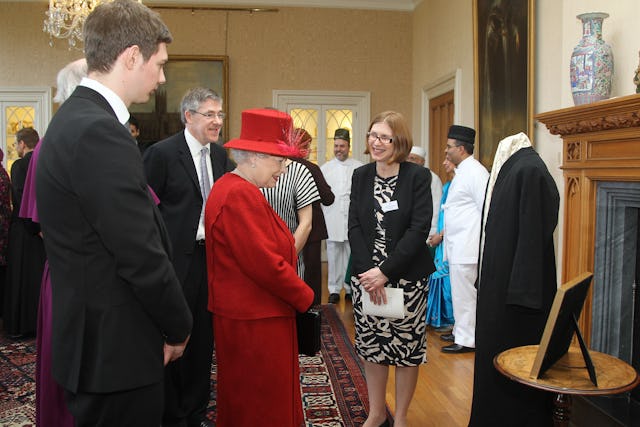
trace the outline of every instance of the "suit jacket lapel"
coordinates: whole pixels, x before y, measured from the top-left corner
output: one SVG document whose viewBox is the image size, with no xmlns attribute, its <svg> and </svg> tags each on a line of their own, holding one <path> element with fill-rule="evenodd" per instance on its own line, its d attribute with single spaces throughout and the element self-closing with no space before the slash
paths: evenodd
<svg viewBox="0 0 640 427">
<path fill-rule="evenodd" d="M 186 172 L 190 177 L 197 191 L 201 198 L 200 185 L 192 156 L 183 133 L 181 136 L 178 145 L 178 153 L 180 161 Z"/>
<path fill-rule="evenodd" d="M 371 163 L 366 167 L 363 179 L 363 184 L 360 188 L 364 195 L 362 199 L 362 211 L 364 212 L 373 213 L 375 204 L 374 199 L 374 183 L 376 172 L 375 163 Z M 370 247 L 373 247 L 375 237 L 376 219 L 374 214 L 368 214 L 370 215 L 365 215 L 366 221 L 364 228 L 369 239 L 369 243 Z"/>
</svg>

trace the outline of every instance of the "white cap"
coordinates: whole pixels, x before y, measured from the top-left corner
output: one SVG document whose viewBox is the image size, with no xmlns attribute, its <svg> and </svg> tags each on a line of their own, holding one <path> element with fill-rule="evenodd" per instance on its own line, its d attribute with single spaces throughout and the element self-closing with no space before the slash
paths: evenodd
<svg viewBox="0 0 640 427">
<path fill-rule="evenodd" d="M 417 155 L 423 158 L 423 159 L 426 158 L 426 153 L 425 149 L 419 146 L 413 146 L 410 153 L 413 154 Z"/>
</svg>

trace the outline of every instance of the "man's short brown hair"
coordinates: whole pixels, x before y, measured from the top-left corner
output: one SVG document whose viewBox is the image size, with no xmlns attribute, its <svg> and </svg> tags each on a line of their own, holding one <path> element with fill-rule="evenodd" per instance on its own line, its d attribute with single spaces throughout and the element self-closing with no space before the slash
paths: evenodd
<svg viewBox="0 0 640 427">
<path fill-rule="evenodd" d="M 96 71 L 106 73 L 110 71 L 116 60 L 124 50 L 131 46 L 135 45 L 139 47 L 145 61 L 158 51 L 158 44 L 163 43 L 171 43 L 172 37 L 168 28 L 161 19 L 160 15 L 137 1 L 129 0 L 114 0 L 116 1 L 101 4 L 92 11 L 87 18 L 83 27 L 84 41 L 84 50 L 88 68 L 88 72 Z"/>
<path fill-rule="evenodd" d="M 37 131 L 31 127 L 27 127 L 20 130 L 15 134 L 16 142 L 23 141 L 28 148 L 33 149 L 37 144 L 39 140 L 39 135 Z"/>
</svg>

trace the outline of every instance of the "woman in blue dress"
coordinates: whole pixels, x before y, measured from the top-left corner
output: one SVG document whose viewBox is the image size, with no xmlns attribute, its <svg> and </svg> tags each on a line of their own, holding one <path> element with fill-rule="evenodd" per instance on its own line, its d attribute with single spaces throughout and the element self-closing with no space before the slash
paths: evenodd
<svg viewBox="0 0 640 427">
<path fill-rule="evenodd" d="M 434 262 L 436 269 L 429 277 L 429 287 L 426 316 L 426 324 L 438 329 L 445 328 L 453 325 L 454 321 L 448 263 L 444 258 L 444 246 L 442 243 L 444 231 L 444 216 L 442 207 L 446 201 L 451 181 L 451 179 L 443 185 L 440 207 L 440 213 L 438 219 L 437 232 L 428 239 L 428 245 L 435 248 Z M 448 175 L 453 175 L 454 171 L 454 165 L 446 159 L 443 164 Z"/>
</svg>

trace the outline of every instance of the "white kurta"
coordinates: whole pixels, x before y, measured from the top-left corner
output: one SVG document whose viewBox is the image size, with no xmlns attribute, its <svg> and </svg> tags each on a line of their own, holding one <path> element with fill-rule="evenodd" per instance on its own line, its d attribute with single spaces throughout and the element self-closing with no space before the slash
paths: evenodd
<svg viewBox="0 0 640 427">
<path fill-rule="evenodd" d="M 442 195 L 442 187 L 443 187 L 440 177 L 430 170 L 432 176 L 431 187 L 431 192 L 433 204 L 433 209 L 432 220 L 430 230 L 428 234 L 430 236 L 436 233 L 437 229 L 440 206 Z"/>
<path fill-rule="evenodd" d="M 485 193 L 489 174 L 485 167 L 473 157 L 468 157 L 460 163 L 456 169 L 454 178 L 451 183 L 444 209 L 444 230 L 445 256 L 449 263 L 462 264 L 477 264 L 478 260 L 481 219 Z"/>
<path fill-rule="evenodd" d="M 449 262 L 451 290 L 455 324 L 452 332 L 455 337 L 455 343 L 467 347 L 475 347 L 475 327 L 477 292 L 474 285 L 477 275 L 477 269 L 482 211 L 487 183 L 489 174 L 482 164 L 471 156 L 459 163 L 454 177 L 451 183 L 444 209 L 444 247 L 445 257 Z"/>
<path fill-rule="evenodd" d="M 354 170 L 364 164 L 356 159 L 349 158 L 344 161 L 340 161 L 335 158 L 321 166 L 321 170 L 326 180 L 335 196 L 335 200 L 333 204 L 329 206 L 322 206 L 328 233 L 328 241 L 348 241 L 348 236 L 347 229 L 352 175 Z"/>
</svg>

